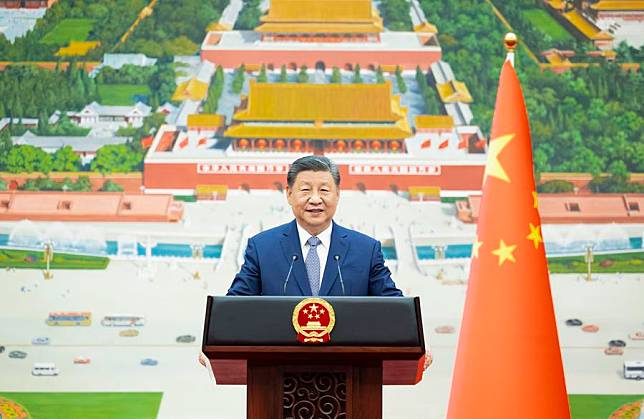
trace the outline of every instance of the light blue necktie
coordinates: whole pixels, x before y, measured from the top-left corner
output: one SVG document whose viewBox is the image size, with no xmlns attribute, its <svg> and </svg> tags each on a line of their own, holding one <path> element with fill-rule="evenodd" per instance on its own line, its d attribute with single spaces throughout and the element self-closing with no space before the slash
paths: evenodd
<svg viewBox="0 0 644 419">
<path fill-rule="evenodd" d="M 320 287 L 320 261 L 319 256 L 317 252 L 317 246 L 322 242 L 317 236 L 312 236 L 307 240 L 307 244 L 311 247 L 310 248 L 305 260 L 305 264 L 313 296 L 318 296 Z"/>
</svg>

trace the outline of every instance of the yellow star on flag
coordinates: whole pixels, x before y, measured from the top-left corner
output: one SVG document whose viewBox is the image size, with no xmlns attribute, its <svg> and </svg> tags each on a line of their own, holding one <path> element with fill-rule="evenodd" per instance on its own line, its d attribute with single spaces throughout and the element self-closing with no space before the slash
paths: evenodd
<svg viewBox="0 0 644 419">
<path fill-rule="evenodd" d="M 499 266 L 501 266 L 506 260 L 510 260 L 512 262 L 516 262 L 516 261 L 512 253 L 516 248 L 516 245 L 506 245 L 504 241 L 501 238 L 500 244 L 498 249 L 492 251 L 492 255 L 493 254 L 499 257 Z"/>
<path fill-rule="evenodd" d="M 479 250 L 483 243 L 483 242 L 478 240 L 478 237 L 476 237 L 475 240 L 472 245 L 472 257 L 474 258 L 478 258 L 479 256 Z"/>
<path fill-rule="evenodd" d="M 515 136 L 515 134 L 508 134 L 491 140 L 489 144 L 488 157 L 487 163 L 485 168 L 483 184 L 485 184 L 488 176 L 495 177 L 506 182 L 510 183 L 510 179 L 504 169 L 499 162 L 498 157 L 501 152 Z"/>
<path fill-rule="evenodd" d="M 538 209 L 538 198 L 537 193 L 536 191 L 532 191 L 533 203 L 533 207 Z"/>
<path fill-rule="evenodd" d="M 538 249 L 539 245 L 539 243 L 543 243 L 543 240 L 540 231 L 540 227 L 539 225 L 535 226 L 531 223 L 529 223 L 530 233 L 526 238 L 527 239 L 533 242 L 535 249 Z"/>
</svg>

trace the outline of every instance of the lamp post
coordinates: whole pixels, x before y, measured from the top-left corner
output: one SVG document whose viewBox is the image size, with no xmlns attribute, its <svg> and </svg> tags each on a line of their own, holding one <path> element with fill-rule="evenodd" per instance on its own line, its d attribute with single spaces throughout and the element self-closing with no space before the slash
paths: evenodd
<svg viewBox="0 0 644 419">
<path fill-rule="evenodd" d="M 50 241 L 44 242 L 44 257 L 46 265 L 46 269 L 43 271 L 43 275 L 44 279 L 48 280 L 53 278 L 53 274 L 50 269 L 50 265 L 54 255 L 53 243 Z"/>
<path fill-rule="evenodd" d="M 594 259 L 593 252 L 593 246 L 591 245 L 587 245 L 586 248 L 585 261 L 587 264 L 587 273 L 586 280 L 591 282 L 592 278 L 592 264 Z"/>
</svg>

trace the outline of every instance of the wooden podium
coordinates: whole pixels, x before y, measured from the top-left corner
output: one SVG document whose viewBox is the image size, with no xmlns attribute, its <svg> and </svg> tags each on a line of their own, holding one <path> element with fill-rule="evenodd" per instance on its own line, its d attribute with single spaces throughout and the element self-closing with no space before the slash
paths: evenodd
<svg viewBox="0 0 644 419">
<path fill-rule="evenodd" d="M 335 325 L 329 342 L 321 344 L 305 344 L 298 342 L 296 332 L 292 324 L 293 310 L 304 297 L 208 297 L 206 312 L 202 351 L 209 359 L 217 385 L 247 385 L 247 417 L 252 419 L 323 418 L 376 419 L 382 417 L 382 385 L 412 385 L 421 381 L 425 352 L 419 298 L 395 297 L 323 297 L 335 310 Z"/>
</svg>

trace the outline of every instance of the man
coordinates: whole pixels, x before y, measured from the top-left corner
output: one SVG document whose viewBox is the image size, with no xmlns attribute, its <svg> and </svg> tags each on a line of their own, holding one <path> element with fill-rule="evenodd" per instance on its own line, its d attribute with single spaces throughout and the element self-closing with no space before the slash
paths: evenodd
<svg viewBox="0 0 644 419">
<path fill-rule="evenodd" d="M 376 240 L 358 232 L 342 227 L 333 222 L 339 198 L 340 175 L 337 166 L 328 158 L 320 156 L 306 156 L 295 161 L 291 166 L 287 175 L 286 195 L 296 220 L 263 232 L 249 239 L 242 268 L 235 277 L 227 295 L 351 296 L 402 296 L 402 292 L 394 284 L 389 269 L 385 266 L 380 243 Z"/>
</svg>

